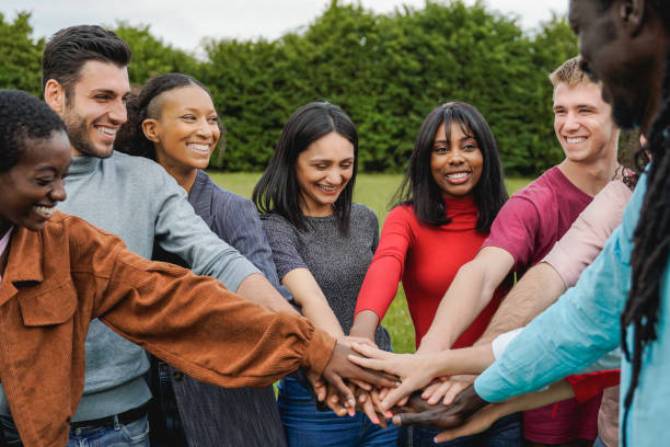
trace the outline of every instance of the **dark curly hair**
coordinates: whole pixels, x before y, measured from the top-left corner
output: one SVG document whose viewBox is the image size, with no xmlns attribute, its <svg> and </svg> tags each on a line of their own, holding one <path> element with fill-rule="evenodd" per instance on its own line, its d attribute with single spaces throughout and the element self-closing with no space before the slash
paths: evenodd
<svg viewBox="0 0 670 447">
<path fill-rule="evenodd" d="M 25 92 L 17 90 L 0 90 L 0 173 L 8 171 L 18 163 L 27 146 L 26 141 L 30 139 L 35 140 L 42 140 L 50 138 L 56 132 L 66 132 L 65 125 L 58 115 L 43 102 Z"/>
<path fill-rule="evenodd" d="M 85 63 L 91 60 L 115 64 L 120 67 L 124 67 L 128 65 L 131 59 L 131 51 L 127 44 L 113 32 L 96 25 L 80 25 L 61 29 L 50 38 L 44 49 L 42 61 L 42 89 L 50 78 L 59 82 L 64 88 L 67 99 L 71 98 L 73 84 L 78 80 L 81 69 Z"/>
<path fill-rule="evenodd" d="M 131 94 L 127 100 L 128 120 L 120 129 L 115 142 L 115 150 L 132 155 L 142 156 L 156 161 L 155 147 L 153 142 L 146 138 L 142 128 L 142 122 L 148 118 L 158 118 L 160 111 L 155 109 L 160 105 L 155 101 L 162 93 L 189 86 L 198 86 L 212 96 L 206 86 L 191 76 L 180 73 L 168 73 L 150 79 L 142 88 L 139 94 Z"/>
</svg>

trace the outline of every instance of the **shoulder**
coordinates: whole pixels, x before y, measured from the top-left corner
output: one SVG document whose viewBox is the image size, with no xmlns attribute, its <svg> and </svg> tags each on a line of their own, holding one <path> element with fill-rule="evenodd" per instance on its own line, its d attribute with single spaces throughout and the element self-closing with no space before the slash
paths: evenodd
<svg viewBox="0 0 670 447">
<path fill-rule="evenodd" d="M 293 230 L 294 226 L 285 218 L 277 213 L 271 212 L 260 216 L 264 227 L 269 228 L 280 228 Z"/>
<path fill-rule="evenodd" d="M 147 187 L 165 188 L 166 187 L 179 187 L 173 177 L 169 175 L 161 165 L 154 161 L 140 156 L 134 156 L 123 153 L 117 151 L 113 151 L 111 156 L 103 161 L 103 169 L 113 168 L 116 172 L 116 176 L 126 178 L 135 184 L 139 183 Z"/>
<path fill-rule="evenodd" d="M 361 218 L 376 219 L 376 215 L 371 209 L 364 205 L 360 204 L 356 204 L 352 204 L 351 215 L 353 217 Z"/>
<path fill-rule="evenodd" d="M 511 196 L 510 200 L 515 199 L 520 199 L 539 204 L 551 199 L 557 192 L 557 188 L 561 182 L 560 179 L 561 174 L 557 167 L 552 167 L 535 180 L 525 187 Z"/>
<path fill-rule="evenodd" d="M 93 248 L 102 244 L 110 247 L 115 245 L 124 246 L 124 244 L 119 237 L 103 229 L 96 226 L 77 216 L 64 213 L 57 211 L 47 223 L 42 231 L 50 237 L 57 236 L 66 238 L 70 244 L 80 248 L 85 247 Z"/>
</svg>

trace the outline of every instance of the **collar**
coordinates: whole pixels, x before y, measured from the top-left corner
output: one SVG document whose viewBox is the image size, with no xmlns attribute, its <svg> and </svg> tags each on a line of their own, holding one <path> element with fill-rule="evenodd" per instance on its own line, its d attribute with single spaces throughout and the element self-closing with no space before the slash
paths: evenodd
<svg viewBox="0 0 670 447">
<path fill-rule="evenodd" d="M 42 239 L 44 230 L 38 232 L 34 232 L 21 227 L 17 229 L 9 244 L 9 253 L 5 269 L 4 279 L 0 285 L 0 306 L 8 300 L 17 292 L 15 285 L 20 283 L 29 282 L 42 282 L 44 278 L 42 266 L 43 264 L 43 246 Z"/>
<path fill-rule="evenodd" d="M 83 175 L 88 174 L 94 172 L 103 159 L 86 155 L 80 155 L 72 158 L 72 161 L 68 171 L 68 175 Z"/>
</svg>

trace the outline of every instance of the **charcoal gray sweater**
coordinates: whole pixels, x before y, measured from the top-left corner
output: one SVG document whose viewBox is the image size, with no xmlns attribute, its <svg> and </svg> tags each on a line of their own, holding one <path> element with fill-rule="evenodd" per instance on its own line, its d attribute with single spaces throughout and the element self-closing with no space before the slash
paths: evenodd
<svg viewBox="0 0 670 447">
<path fill-rule="evenodd" d="M 287 220 L 274 212 L 262 217 L 263 227 L 268 237 L 280 280 L 289 272 L 298 268 L 307 268 L 313 275 L 327 299 L 345 333 L 348 334 L 352 325 L 357 296 L 378 243 L 378 222 L 374 213 L 365 206 L 353 204 L 351 212 L 349 235 L 344 235 L 338 231 L 336 217 L 306 217 L 309 227 L 309 231 L 300 231 Z M 380 325 L 376 333 L 375 341 L 381 349 L 390 350 L 390 336 Z"/>
</svg>

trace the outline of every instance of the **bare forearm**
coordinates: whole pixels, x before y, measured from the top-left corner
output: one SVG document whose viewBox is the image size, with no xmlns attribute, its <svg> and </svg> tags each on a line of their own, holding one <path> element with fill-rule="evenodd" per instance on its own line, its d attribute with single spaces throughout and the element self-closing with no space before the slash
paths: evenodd
<svg viewBox="0 0 670 447">
<path fill-rule="evenodd" d="M 260 274 L 253 274 L 246 277 L 242 282 L 237 290 L 237 294 L 257 304 L 262 305 L 271 310 L 276 312 L 283 311 L 298 314 L 295 310 L 287 301 L 270 283 L 265 277 Z"/>
<path fill-rule="evenodd" d="M 303 316 L 312 322 L 314 326 L 324 331 L 335 338 L 339 338 L 344 335 L 344 333 L 337 318 L 325 299 L 324 297 L 323 300 L 312 300 L 308 301 L 302 305 L 302 310 Z"/>
<path fill-rule="evenodd" d="M 476 344 L 489 344 L 500 334 L 525 326 L 538 315 L 554 303 L 565 290 L 565 286 L 562 279 L 552 267 L 545 263 L 540 263 L 529 270 L 514 287 L 505 298 L 490 323 L 487 329 Z"/>
<path fill-rule="evenodd" d="M 488 368 L 495 360 L 490 344 L 459 349 L 442 351 L 434 356 L 438 377 L 445 376 L 473 374 L 479 374 Z"/>
<path fill-rule="evenodd" d="M 358 313 L 355 318 L 350 334 L 352 336 L 363 337 L 374 341 L 376 329 L 379 323 L 379 318 L 375 312 L 369 310 L 365 310 Z"/>
<path fill-rule="evenodd" d="M 557 402 L 574 397 L 574 393 L 572 388 L 568 382 L 564 381 L 560 381 L 551 385 L 550 387 L 544 390 L 523 395 L 497 405 L 501 407 L 499 415 L 502 417 L 513 413 L 535 409 Z"/>
</svg>

